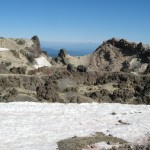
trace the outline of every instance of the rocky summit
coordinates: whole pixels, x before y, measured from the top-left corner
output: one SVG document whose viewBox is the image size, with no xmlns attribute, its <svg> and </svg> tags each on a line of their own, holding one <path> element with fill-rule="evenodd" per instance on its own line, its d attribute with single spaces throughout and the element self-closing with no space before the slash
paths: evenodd
<svg viewBox="0 0 150 150">
<path fill-rule="evenodd" d="M 36 36 L 34 36 L 30 39 L 4 38 L 0 38 L 0 102 L 24 101 L 47 102 L 76 103 L 85 103 L 97 102 L 102 103 L 106 102 L 111 103 L 145 104 L 150 104 L 150 47 L 141 43 L 129 42 L 124 39 L 119 39 L 113 38 L 103 42 L 93 53 L 83 56 L 70 56 L 66 49 L 61 49 L 57 57 L 53 58 L 48 56 L 46 52 L 41 48 L 40 39 Z"/>
</svg>

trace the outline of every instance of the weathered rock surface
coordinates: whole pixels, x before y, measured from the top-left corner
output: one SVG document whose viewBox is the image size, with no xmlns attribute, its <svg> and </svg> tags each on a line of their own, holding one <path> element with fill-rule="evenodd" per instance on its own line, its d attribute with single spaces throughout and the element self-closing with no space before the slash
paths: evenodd
<svg viewBox="0 0 150 150">
<path fill-rule="evenodd" d="M 67 52 L 65 49 L 60 49 L 60 51 L 58 55 L 58 57 L 62 58 L 66 57 L 68 53 Z"/>
<path fill-rule="evenodd" d="M 82 65 L 78 65 L 80 66 L 77 66 L 77 71 L 82 72 L 86 72 L 87 71 L 87 67 Z"/>
<path fill-rule="evenodd" d="M 74 103 L 93 102 L 109 102 L 113 103 L 117 102 L 122 103 L 145 104 L 150 104 L 150 68 L 150 47 L 146 46 L 141 43 L 135 43 L 122 39 L 117 39 L 113 38 L 105 42 L 96 49 L 93 53 L 86 56 L 78 57 L 70 56 L 65 49 L 61 49 L 57 58 L 50 58 L 41 50 L 39 38 L 34 36 L 30 39 L 10 39 L 0 38 L 0 43 L 4 43 L 1 45 L 9 50 L 5 51 L 0 51 L 0 97 L 1 101 L 14 101 L 20 98 L 23 100 L 36 101 L 45 102 L 43 101 L 52 102 Z M 44 59 L 46 63 L 50 63 L 53 65 L 43 66 L 41 64 Z M 17 90 L 16 94 L 12 94 L 12 89 Z M 37 66 L 39 62 L 40 67 Z"/>
<path fill-rule="evenodd" d="M 75 71 L 76 70 L 74 65 L 69 63 L 67 66 L 67 70 L 71 71 Z"/>
<path fill-rule="evenodd" d="M 65 65 L 69 64 L 74 64 L 76 67 L 80 65 L 86 66 L 89 71 L 102 71 L 121 72 L 125 72 L 139 74 L 144 74 L 149 72 L 148 70 L 150 58 L 150 47 L 146 46 L 141 43 L 128 42 L 127 40 L 123 39 L 117 39 L 113 38 L 111 39 L 106 41 L 101 45 L 91 54 L 85 56 L 77 57 L 70 56 L 66 51 L 65 49 L 61 49 L 58 55 L 57 61 L 59 62 L 59 58 L 61 63 Z"/>
</svg>

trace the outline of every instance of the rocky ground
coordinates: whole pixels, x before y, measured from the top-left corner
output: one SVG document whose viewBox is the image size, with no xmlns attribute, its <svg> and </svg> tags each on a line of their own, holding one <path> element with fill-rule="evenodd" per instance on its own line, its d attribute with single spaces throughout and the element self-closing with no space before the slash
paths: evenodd
<svg viewBox="0 0 150 150">
<path fill-rule="evenodd" d="M 56 58 L 51 58 L 47 56 L 46 52 L 42 51 L 38 37 L 34 36 L 31 40 L 27 39 L 8 39 L 0 38 L 0 45 L 1 49 L 0 54 L 0 101 L 7 102 L 18 100 L 38 101 L 43 102 L 45 101 L 50 102 L 77 103 L 88 102 L 108 102 L 115 103 L 113 102 L 139 104 L 150 104 L 149 91 L 150 87 L 149 82 L 150 78 L 149 73 L 149 64 L 150 48 L 145 46 L 141 43 L 138 44 L 129 42 L 122 39 L 121 40 L 111 39 L 105 42 L 100 46 L 91 54 L 80 57 L 74 57 L 69 55 L 66 50 L 62 49 Z"/>
<path fill-rule="evenodd" d="M 136 150 L 140 150 L 143 149 L 148 150 L 148 146 L 150 141 L 150 125 L 149 121 L 150 109 L 149 105 L 138 105 L 124 104 L 114 103 L 116 104 L 108 103 L 84 103 L 80 104 L 74 103 L 67 104 L 59 103 L 46 103 L 24 102 L 15 102 L 11 103 L 0 103 L 0 121 L 1 119 L 0 128 L 0 149 L 3 150 L 9 149 L 14 150 L 18 150 L 22 149 L 33 150 L 33 149 L 40 150 L 42 149 L 47 150 L 55 150 L 58 148 L 61 150 L 95 150 L 114 149 L 121 147 L 119 150 L 123 149 L 124 150 L 135 150 L 132 148 L 136 146 Z"/>
<path fill-rule="evenodd" d="M 130 144 L 127 142 L 121 139 L 114 137 L 110 135 L 111 136 L 106 136 L 106 135 L 102 133 L 98 133 L 94 136 L 90 137 L 75 137 L 65 140 L 60 141 L 58 142 L 59 150 L 107 150 L 105 149 L 110 150 L 149 150 L 150 148 L 150 144 L 140 145 Z M 95 143 L 99 143 L 100 144 L 95 144 Z"/>
<path fill-rule="evenodd" d="M 47 102 L 52 103 L 56 102 L 65 103 L 90 103 L 94 102 L 103 103 L 111 103 L 134 104 L 144 104 L 149 105 L 150 103 L 150 47 L 140 43 L 129 42 L 123 39 L 117 39 L 113 38 L 104 42 L 91 54 L 80 57 L 70 56 L 65 49 L 61 49 L 57 58 L 50 58 L 45 51 L 41 49 L 39 38 L 35 35 L 30 39 L 12 39 L 0 38 L 0 102 L 28 101 L 37 102 Z"/>
</svg>

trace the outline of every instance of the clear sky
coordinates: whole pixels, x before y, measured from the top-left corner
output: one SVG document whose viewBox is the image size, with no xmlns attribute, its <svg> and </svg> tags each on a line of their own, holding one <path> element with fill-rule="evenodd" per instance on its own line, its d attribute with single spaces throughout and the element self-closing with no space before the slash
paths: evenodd
<svg viewBox="0 0 150 150">
<path fill-rule="evenodd" d="M 1 0 L 0 5 L 0 37 L 18 37 L 29 38 L 35 35 L 39 36 L 40 40 L 44 41 L 48 41 L 83 42 L 94 42 L 98 43 L 104 40 L 114 37 L 123 38 L 127 39 L 131 41 L 141 41 L 146 44 L 150 44 L 150 0 Z"/>
</svg>

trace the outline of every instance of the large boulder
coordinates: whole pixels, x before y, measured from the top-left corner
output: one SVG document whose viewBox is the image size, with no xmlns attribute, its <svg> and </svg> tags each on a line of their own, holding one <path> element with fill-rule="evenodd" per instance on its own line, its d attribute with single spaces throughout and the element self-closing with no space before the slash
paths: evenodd
<svg viewBox="0 0 150 150">
<path fill-rule="evenodd" d="M 41 54 L 42 52 L 40 44 L 40 40 L 39 40 L 38 36 L 33 36 L 31 39 L 36 46 L 34 48 L 38 54 Z"/>
<path fill-rule="evenodd" d="M 34 36 L 31 38 L 33 42 L 38 46 L 36 47 L 40 47 L 40 42 L 38 36 Z"/>
<path fill-rule="evenodd" d="M 77 67 L 77 71 L 82 72 L 86 72 L 87 71 L 87 67 L 83 65 L 78 65 Z"/>
<path fill-rule="evenodd" d="M 37 99 L 40 101 L 47 100 L 45 101 L 52 102 L 62 102 L 62 101 L 58 93 L 59 91 L 59 89 L 57 85 L 57 82 L 53 81 L 55 80 L 47 79 L 49 80 L 45 81 L 45 83 L 41 85 L 36 88 L 37 95 Z"/>
<path fill-rule="evenodd" d="M 60 49 L 60 51 L 58 55 L 58 57 L 62 58 L 62 59 L 68 55 L 67 51 L 64 49 Z"/>
<path fill-rule="evenodd" d="M 150 63 L 150 48 L 146 49 L 142 49 L 139 54 L 139 58 L 143 61 L 142 62 L 146 63 Z"/>
<path fill-rule="evenodd" d="M 5 93 L 3 97 L 1 97 L 1 101 L 6 101 L 10 98 L 15 97 L 18 93 L 16 89 L 15 88 L 11 88 L 13 89 L 10 89 Z"/>
<path fill-rule="evenodd" d="M 67 70 L 71 71 L 75 71 L 75 67 L 74 64 L 70 64 L 70 62 L 67 66 Z"/>
<path fill-rule="evenodd" d="M 27 67 L 16 67 L 18 68 L 14 67 L 10 69 L 10 72 L 14 74 L 26 74 Z"/>
<path fill-rule="evenodd" d="M 59 62 L 59 61 L 65 65 L 68 65 L 69 64 L 69 60 L 66 56 L 68 55 L 67 51 L 64 49 L 60 49 L 60 52 L 59 53 L 56 61 Z"/>
<path fill-rule="evenodd" d="M 118 99 L 125 101 L 127 101 L 132 98 L 134 97 L 134 92 L 132 90 L 126 89 L 120 89 L 118 90 L 119 89 L 115 90 L 114 91 L 112 96 L 114 101 L 116 101 Z"/>
</svg>

